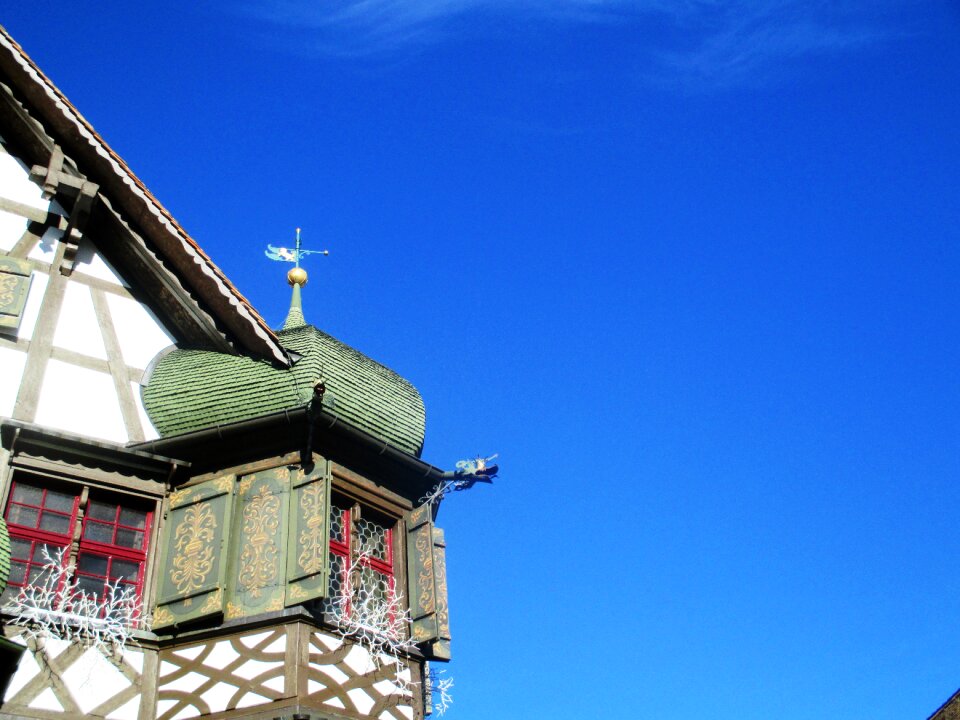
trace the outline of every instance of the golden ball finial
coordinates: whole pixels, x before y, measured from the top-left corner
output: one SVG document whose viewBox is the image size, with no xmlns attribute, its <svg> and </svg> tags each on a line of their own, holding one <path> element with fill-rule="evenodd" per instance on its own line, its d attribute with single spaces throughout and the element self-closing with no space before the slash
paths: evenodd
<svg viewBox="0 0 960 720">
<path fill-rule="evenodd" d="M 300 267 L 294 267 L 288 271 L 287 276 L 288 282 L 291 286 L 298 285 L 302 287 L 307 283 L 308 276 L 305 270 Z"/>
</svg>

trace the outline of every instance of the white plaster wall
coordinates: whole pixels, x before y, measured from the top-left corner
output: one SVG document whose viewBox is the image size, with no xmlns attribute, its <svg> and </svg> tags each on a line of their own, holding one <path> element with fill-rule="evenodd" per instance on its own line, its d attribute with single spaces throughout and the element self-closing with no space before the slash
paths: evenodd
<svg viewBox="0 0 960 720">
<path fill-rule="evenodd" d="M 67 282 L 65 291 L 65 295 L 53 339 L 53 346 L 70 350 L 100 359 L 106 360 L 107 356 L 102 334 L 89 287 L 76 282 Z"/>
<path fill-rule="evenodd" d="M 91 276 L 119 286 L 129 286 L 116 271 L 97 251 L 94 245 L 88 238 L 84 237 L 80 241 L 75 266 L 75 272 Z"/>
<path fill-rule="evenodd" d="M 141 387 L 139 383 L 131 382 L 131 391 L 134 398 L 145 440 L 159 439 L 160 435 L 150 419 L 143 405 L 141 394 Z"/>
<path fill-rule="evenodd" d="M 130 367 L 145 369 L 151 360 L 163 349 L 174 343 L 174 339 L 145 305 L 131 298 L 108 294 L 107 301 L 113 323 L 119 340 L 124 361 Z"/>
<path fill-rule="evenodd" d="M 29 221 L 24 218 L 5 211 L 0 210 L 0 250 L 9 251 L 22 236 L 26 228 Z M 0 188 L 0 195 L 4 194 L 2 188 Z"/>
<path fill-rule="evenodd" d="M 45 232 L 40 241 L 31 250 L 27 257 L 46 263 L 52 263 L 54 259 L 56 249 L 58 242 L 63 235 L 63 231 L 56 228 L 50 227 Z"/>
<path fill-rule="evenodd" d="M 41 209 L 45 207 L 39 186 L 29 181 L 28 172 L 23 164 L 9 154 L 0 145 L 0 196 L 18 202 Z M 10 250 L 23 234 L 29 221 L 21 216 L 4 211 L 0 211 L 0 249 L 6 251 Z"/>
<path fill-rule="evenodd" d="M 121 442 L 129 441 L 123 422 L 118 400 L 111 375 L 50 359 L 42 383 L 35 423 L 87 436 Z"/>
<path fill-rule="evenodd" d="M 61 673 L 60 677 L 72 697 L 84 713 L 89 715 L 91 711 L 113 696 L 129 687 L 132 682 L 96 648 L 89 648 L 74 663 Z M 136 720 L 137 716 L 135 712 L 132 716 L 128 715 L 120 720 Z"/>
<path fill-rule="evenodd" d="M 26 353 L 19 350 L 4 347 L 0 347 L 0 398 L 0 417 L 11 417 L 21 381 L 26 358 Z"/>
<path fill-rule="evenodd" d="M 41 187 L 29 179 L 29 167 L 3 149 L 0 153 L 0 193 L 7 199 L 41 210 L 47 210 L 49 206 L 49 201 L 43 199 Z"/>
<path fill-rule="evenodd" d="M 0 197 L 46 212 L 51 211 L 60 215 L 65 215 L 62 208 L 56 203 L 44 199 L 39 185 L 30 180 L 28 167 L 0 146 Z M 9 251 L 22 236 L 27 227 L 29 221 L 24 217 L 4 211 L 0 211 L 0 249 Z"/>
</svg>

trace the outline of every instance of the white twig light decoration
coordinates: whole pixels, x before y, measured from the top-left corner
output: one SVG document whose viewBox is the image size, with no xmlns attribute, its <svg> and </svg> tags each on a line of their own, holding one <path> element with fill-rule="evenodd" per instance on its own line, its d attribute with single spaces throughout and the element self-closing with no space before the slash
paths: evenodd
<svg viewBox="0 0 960 720">
<path fill-rule="evenodd" d="M 346 573 L 346 586 L 341 595 L 333 599 L 332 608 L 341 634 L 358 642 L 368 649 L 371 666 L 378 670 L 386 665 L 394 668 L 394 683 L 403 694 L 411 694 L 418 683 L 413 683 L 407 656 L 418 647 L 409 632 L 411 621 L 410 611 L 405 606 L 403 595 L 395 590 L 382 594 L 376 592 L 376 583 L 363 583 L 364 570 L 368 568 L 369 553 L 362 551 L 354 558 Z M 434 711 L 442 716 L 452 703 L 453 680 L 431 670 L 425 679 L 432 694 Z"/>
<path fill-rule="evenodd" d="M 134 639 L 132 634 L 141 619 L 141 605 L 133 586 L 107 583 L 102 597 L 81 591 L 74 576 L 75 566 L 65 562 L 65 548 L 52 552 L 44 545 L 43 556 L 45 563 L 37 577 L 22 588 L 17 596 L 2 609 L 14 616 L 9 624 L 22 625 L 24 636 L 34 638 L 47 637 L 85 643 L 107 654 L 118 650 Z"/>
</svg>

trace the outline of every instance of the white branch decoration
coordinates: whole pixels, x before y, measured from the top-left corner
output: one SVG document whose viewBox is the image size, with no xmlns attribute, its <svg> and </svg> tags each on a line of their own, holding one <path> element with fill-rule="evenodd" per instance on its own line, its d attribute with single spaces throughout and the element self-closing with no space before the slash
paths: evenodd
<svg viewBox="0 0 960 720">
<path fill-rule="evenodd" d="M 453 703 L 452 690 L 454 683 L 453 677 L 443 677 L 446 671 L 441 670 L 439 671 L 430 668 L 427 678 L 428 685 L 434 711 L 438 716 L 443 716 Z"/>
<path fill-rule="evenodd" d="M 22 588 L 19 594 L 2 609 L 13 615 L 11 623 L 22 626 L 25 636 L 33 638 L 49 637 L 85 643 L 107 654 L 119 650 L 126 644 L 134 640 L 132 632 L 141 619 L 141 604 L 132 585 L 107 584 L 104 595 L 101 599 L 92 593 L 84 593 L 78 586 L 74 575 L 75 565 L 65 563 L 65 548 L 52 552 L 44 545 L 43 554 L 45 562 L 38 576 Z"/>
<path fill-rule="evenodd" d="M 403 594 L 394 590 L 386 598 L 377 594 L 374 586 L 366 586 L 362 581 L 363 571 L 369 568 L 370 553 L 363 549 L 353 560 L 346 573 L 346 587 L 339 597 L 331 599 L 334 616 L 344 637 L 353 639 L 367 648 L 372 669 L 394 666 L 394 682 L 402 694 L 411 694 L 418 683 L 413 683 L 408 658 L 410 653 L 418 648 L 409 631 L 411 620 L 410 611 L 405 606 Z M 442 716 L 452 703 L 451 690 L 453 686 L 453 678 L 441 678 L 432 670 L 425 679 L 434 698 L 434 710 Z"/>
<path fill-rule="evenodd" d="M 463 481 L 450 480 L 438 483 L 430 492 L 421 497 L 418 501 L 419 504 L 428 504 L 435 505 L 446 495 L 459 489 L 457 485 Z"/>
<path fill-rule="evenodd" d="M 410 612 L 404 606 L 403 597 L 399 592 L 393 592 L 386 598 L 377 595 L 373 587 L 367 587 L 360 581 L 370 555 L 362 551 L 354 559 L 346 572 L 346 587 L 339 597 L 333 599 L 333 612 L 342 635 L 357 641 L 368 649 L 373 666 L 378 670 L 385 664 L 395 664 L 395 682 L 405 693 L 410 691 L 411 681 L 409 673 L 403 673 L 409 668 L 405 658 L 408 653 L 416 648 L 416 644 L 409 635 Z"/>
</svg>

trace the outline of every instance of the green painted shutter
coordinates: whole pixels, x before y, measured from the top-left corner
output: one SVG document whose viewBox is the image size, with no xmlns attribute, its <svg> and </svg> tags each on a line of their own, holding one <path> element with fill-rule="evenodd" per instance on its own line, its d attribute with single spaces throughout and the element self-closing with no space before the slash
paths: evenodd
<svg viewBox="0 0 960 720">
<path fill-rule="evenodd" d="M 408 593 L 412 623 L 412 637 L 424 649 L 426 656 L 439 660 L 450 660 L 450 637 L 445 560 L 445 545 L 443 531 L 433 526 L 431 505 L 427 504 L 413 510 L 406 516 Z"/>
<path fill-rule="evenodd" d="M 284 584 L 283 565 L 286 542 L 286 521 L 291 470 L 285 466 L 246 475 L 238 479 L 234 536 L 235 540 L 231 549 L 232 560 L 225 618 L 231 619 L 283 609 Z"/>
<path fill-rule="evenodd" d="M 30 286 L 32 266 L 27 260 L 1 256 L 0 261 L 0 329 L 15 330 L 19 327 L 20 322 Z"/>
<path fill-rule="evenodd" d="M 293 478 L 290 495 L 288 552 L 287 563 L 287 588 L 285 604 L 289 606 L 324 597 L 327 591 L 330 562 L 329 557 L 329 528 L 331 476 L 329 460 L 318 460 L 310 474 L 301 469 Z"/>
<path fill-rule="evenodd" d="M 195 620 L 222 612 L 224 579 L 227 564 L 225 549 L 229 547 L 231 514 L 235 475 L 226 475 L 219 478 L 176 490 L 170 495 L 168 516 L 165 529 L 164 558 L 161 564 L 157 606 L 153 617 L 153 628 L 157 629 Z"/>
</svg>

